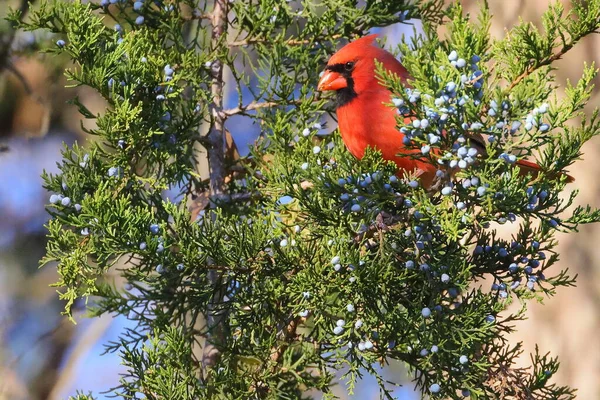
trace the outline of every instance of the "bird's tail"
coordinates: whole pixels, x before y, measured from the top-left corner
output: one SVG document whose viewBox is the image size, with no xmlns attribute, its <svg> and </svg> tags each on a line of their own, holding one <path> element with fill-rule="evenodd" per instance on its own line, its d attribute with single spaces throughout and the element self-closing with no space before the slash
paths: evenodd
<svg viewBox="0 0 600 400">
<path fill-rule="evenodd" d="M 532 162 L 524 160 L 520 160 L 516 163 L 519 168 L 522 175 L 525 175 L 530 172 L 533 176 L 537 176 L 537 175 L 541 169 L 540 166 Z M 557 177 L 566 176 L 568 183 L 575 181 L 573 177 L 567 174 L 560 173 L 555 175 Z"/>
</svg>

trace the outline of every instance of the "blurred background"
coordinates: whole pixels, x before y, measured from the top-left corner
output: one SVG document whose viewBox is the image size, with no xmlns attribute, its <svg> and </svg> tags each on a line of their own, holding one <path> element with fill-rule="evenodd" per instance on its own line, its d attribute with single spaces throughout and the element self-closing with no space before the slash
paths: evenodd
<svg viewBox="0 0 600 400">
<path fill-rule="evenodd" d="M 35 53 L 38 48 L 47 46 L 56 40 L 44 33 L 12 32 L 5 21 L 0 21 L 0 400 L 23 400 L 62 399 L 80 389 L 93 391 L 99 398 L 104 398 L 100 392 L 118 385 L 120 368 L 118 354 L 101 355 L 104 342 L 115 340 L 127 321 L 108 317 L 86 319 L 80 312 L 75 326 L 59 314 L 64 309 L 54 289 L 48 286 L 57 280 L 56 272 L 51 264 L 39 270 L 39 261 L 44 254 L 46 213 L 44 207 L 50 195 L 42 188 L 41 171 L 55 172 L 63 142 L 70 145 L 76 141 L 82 144 L 93 140 L 82 131 L 78 111 L 66 101 L 77 96 L 93 113 L 100 113 L 105 106 L 102 99 L 91 90 L 86 88 L 66 89 L 63 71 L 68 65 L 68 59 Z M 543 306 L 532 304 L 528 312 L 529 320 L 518 324 L 513 340 L 524 340 L 526 352 L 533 351 L 536 342 L 542 353 L 549 352 L 560 357 L 561 367 L 554 381 L 577 388 L 580 399 L 599 399 L 600 392 L 600 340 L 596 339 L 600 328 L 600 245 L 600 225 L 583 226 L 579 233 L 560 237 L 561 264 L 554 271 L 567 267 L 579 275 L 577 288 L 562 289 Z M 577 181 L 569 186 L 581 190 L 576 203 L 600 207 L 600 163 L 595 161 L 600 155 L 600 137 L 585 145 L 584 158 L 570 170 Z M 499 37 L 521 18 L 538 24 L 542 13 L 548 6 L 548 0 L 489 0 L 494 18 L 491 32 Z M 580 77 L 584 62 L 600 61 L 600 37 L 589 37 L 568 53 L 567 58 L 556 62 L 558 82 L 562 88 L 567 80 L 575 81 Z M 256 134 L 256 128 L 243 126 L 244 119 L 230 127 L 241 153 Z M 355 399 L 377 399 L 380 395 L 368 378 L 358 388 Z M 401 25 L 385 29 L 390 44 L 412 31 L 412 27 Z M 0 0 L 0 18 L 5 16 L 9 7 L 27 7 L 21 0 Z M 409 383 L 396 393 L 403 399 L 417 399 Z M 462 1 L 466 11 L 475 14 L 478 6 L 476 1 Z M 386 373 L 395 380 L 405 373 L 399 368 L 392 368 Z M 597 88 L 587 111 L 599 104 L 600 92 Z M 342 386 L 337 391 L 342 398 L 347 398 Z M 528 357 L 522 357 L 523 366 L 529 363 Z"/>
</svg>

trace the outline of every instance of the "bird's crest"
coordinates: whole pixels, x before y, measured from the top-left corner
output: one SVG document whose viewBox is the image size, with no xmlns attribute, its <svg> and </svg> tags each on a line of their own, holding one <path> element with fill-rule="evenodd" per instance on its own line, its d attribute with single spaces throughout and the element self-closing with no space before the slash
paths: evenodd
<svg viewBox="0 0 600 400">
<path fill-rule="evenodd" d="M 382 49 L 374 45 L 374 41 L 380 35 L 376 34 L 371 34 L 355 40 L 349 43 L 342 48 L 329 59 L 329 64 L 343 63 L 363 55 L 381 54 Z"/>
</svg>

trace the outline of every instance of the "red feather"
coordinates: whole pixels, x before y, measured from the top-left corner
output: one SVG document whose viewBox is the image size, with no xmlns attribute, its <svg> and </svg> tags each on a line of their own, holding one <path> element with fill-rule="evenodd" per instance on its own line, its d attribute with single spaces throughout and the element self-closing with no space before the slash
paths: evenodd
<svg viewBox="0 0 600 400">
<path fill-rule="evenodd" d="M 516 163 L 519 168 L 522 175 L 526 175 L 527 173 L 531 173 L 535 178 L 541 169 L 540 166 L 530 161 L 524 160 L 518 160 Z M 563 173 L 559 174 L 558 173 L 558 177 L 563 176 L 567 176 L 567 182 L 570 183 L 576 180 L 571 176 L 567 174 L 561 174 Z M 552 174 L 551 177 L 555 177 Z"/>
<path fill-rule="evenodd" d="M 383 158 L 395 162 L 401 174 L 405 172 L 416 173 L 425 187 L 429 187 L 434 180 L 437 167 L 429 162 L 399 155 L 403 155 L 420 153 L 419 149 L 408 149 L 403 144 L 404 135 L 396 128 L 396 111 L 387 105 L 391 102 L 391 92 L 379 83 L 375 70 L 375 59 L 389 71 L 394 73 L 405 81 L 409 76 L 408 72 L 392 54 L 376 46 L 374 42 L 377 35 L 368 35 L 346 45 L 331 57 L 318 86 L 318 90 L 337 90 L 339 95 L 342 90 L 345 102 L 337 108 L 337 113 L 340 133 L 347 148 L 356 157 L 361 160 L 367 147 L 371 147 L 381 151 Z M 517 163 L 523 174 L 532 172 L 536 173 L 541 169 L 537 164 L 520 159 Z M 351 71 L 345 66 L 349 63 L 353 63 Z M 478 137 L 472 137 L 473 141 L 479 142 Z M 568 175 L 569 183 L 574 179 Z"/>
</svg>

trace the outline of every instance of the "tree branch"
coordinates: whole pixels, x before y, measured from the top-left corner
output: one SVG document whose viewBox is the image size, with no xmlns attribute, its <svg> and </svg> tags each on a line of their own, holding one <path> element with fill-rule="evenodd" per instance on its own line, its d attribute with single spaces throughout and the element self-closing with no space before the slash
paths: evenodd
<svg viewBox="0 0 600 400">
<path fill-rule="evenodd" d="M 250 44 L 263 43 L 267 41 L 266 39 L 254 38 L 246 38 L 246 39 L 230 42 L 228 44 L 229 47 L 238 47 L 250 45 Z M 310 39 L 289 39 L 284 43 L 289 46 L 294 46 L 310 44 L 316 42 L 315 38 Z M 331 39 L 338 39 L 343 36 L 340 34 L 331 35 Z"/>
<path fill-rule="evenodd" d="M 26 77 L 18 70 L 10 60 L 6 60 L 4 67 L 8 71 L 12 73 L 21 84 L 26 93 L 31 97 L 38 103 L 45 106 L 46 104 L 43 98 L 39 95 L 35 93 L 35 92 L 29 83 Z"/>
<path fill-rule="evenodd" d="M 291 101 L 282 100 L 276 101 L 258 102 L 255 100 L 245 106 L 237 107 L 229 109 L 223 110 L 222 113 L 223 118 L 229 117 L 233 115 L 242 114 L 254 110 L 279 106 L 286 105 L 295 105 L 300 104 L 303 100 L 299 99 L 295 99 Z"/>
<path fill-rule="evenodd" d="M 211 126 L 207 136 L 208 142 L 207 150 L 208 154 L 210 187 L 211 196 L 219 196 L 224 194 L 226 173 L 225 166 L 226 139 L 223 110 L 223 63 L 219 60 L 215 60 L 211 66 L 212 77 L 211 90 L 212 104 L 210 105 L 211 117 Z M 215 305 L 221 303 L 224 293 L 224 289 L 221 283 L 221 274 L 212 268 L 208 273 L 208 278 L 213 288 L 213 296 L 207 308 L 208 335 L 203 349 L 202 364 L 205 369 L 215 365 L 220 355 L 218 344 L 224 342 L 225 327 L 221 325 L 225 317 L 222 313 L 218 316 Z M 210 15 L 212 28 L 211 41 L 211 51 L 216 52 L 223 38 L 226 34 L 228 7 L 228 0 L 215 0 L 213 11 Z"/>
<path fill-rule="evenodd" d="M 524 79 L 532 73 L 538 69 L 544 66 L 549 65 L 554 62 L 558 60 L 565 54 L 574 47 L 575 44 L 581 39 L 589 34 L 594 33 L 600 33 L 600 32 L 593 30 L 592 31 L 584 32 L 580 37 L 572 38 L 568 44 L 563 42 L 563 46 L 558 52 L 553 54 L 539 63 L 530 66 L 520 75 L 513 80 L 510 85 L 507 91 L 510 91 Z"/>
<path fill-rule="evenodd" d="M 195 10 L 191 15 L 181 16 L 180 18 L 185 21 L 198 20 L 211 20 L 211 22 L 213 17 L 212 13 L 205 13 L 198 10 Z"/>
<path fill-rule="evenodd" d="M 538 64 L 531 65 L 510 84 L 508 91 L 512 90 L 518 84 L 532 73 L 538 69 L 544 66 L 549 65 L 555 61 L 559 59 L 568 51 L 574 46 L 574 41 L 568 45 L 566 45 L 558 52 L 549 57 Z"/>
<path fill-rule="evenodd" d="M 224 171 L 225 153 L 225 135 L 224 120 L 222 112 L 223 104 L 223 64 L 219 59 L 212 63 L 211 70 L 212 74 L 211 93 L 213 101 L 210 106 L 212 119 L 211 127 L 207 137 L 208 141 L 208 153 L 210 172 L 210 188 L 213 195 L 222 193 L 224 189 L 225 169 Z M 227 21 L 227 0 L 216 0 L 214 9 L 212 13 L 212 30 L 211 45 L 213 52 L 217 48 L 222 37 L 225 33 Z"/>
<path fill-rule="evenodd" d="M 296 331 L 299 325 L 302 318 L 298 316 L 294 318 L 290 322 L 284 329 L 284 335 L 283 339 L 284 343 L 276 347 L 271 355 L 271 360 L 276 363 L 274 367 L 279 363 L 285 351 L 289 346 L 290 343 L 297 335 Z"/>
</svg>

